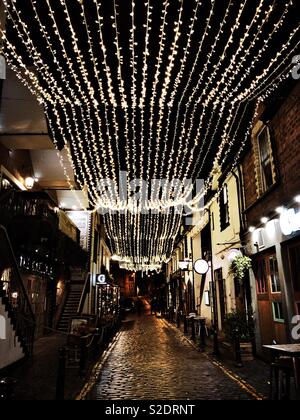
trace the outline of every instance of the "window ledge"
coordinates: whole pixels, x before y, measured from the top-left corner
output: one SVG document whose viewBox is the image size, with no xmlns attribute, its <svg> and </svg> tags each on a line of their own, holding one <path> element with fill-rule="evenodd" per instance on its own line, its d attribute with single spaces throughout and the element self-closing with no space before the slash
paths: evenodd
<svg viewBox="0 0 300 420">
<path fill-rule="evenodd" d="M 256 199 L 256 201 L 249 206 L 244 210 L 244 213 L 246 213 L 250 211 L 258 205 L 267 197 L 272 193 L 279 187 L 280 183 L 279 181 L 278 181 L 274 183 L 272 187 L 271 187 L 264 193 Z"/>
</svg>

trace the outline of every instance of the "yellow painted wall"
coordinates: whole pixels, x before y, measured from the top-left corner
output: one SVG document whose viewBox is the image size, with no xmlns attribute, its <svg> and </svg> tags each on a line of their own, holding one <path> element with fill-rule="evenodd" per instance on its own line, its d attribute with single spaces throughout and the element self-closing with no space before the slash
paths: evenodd
<svg viewBox="0 0 300 420">
<path fill-rule="evenodd" d="M 212 218 L 214 219 L 214 230 L 212 230 L 213 265 L 215 270 L 222 268 L 223 272 L 223 279 L 226 280 L 227 313 L 234 311 L 236 309 L 235 300 L 235 295 L 234 278 L 230 271 L 230 262 L 228 258 L 231 250 L 240 248 L 240 218 L 238 202 L 238 194 L 236 180 L 234 176 L 230 174 L 226 181 L 228 188 L 229 206 L 230 226 L 222 232 L 220 226 L 220 211 L 219 200 L 217 200 L 212 204 L 211 209 Z M 221 329 L 221 325 L 219 321 L 219 328 Z M 220 309 L 219 311 L 219 319 L 220 321 Z"/>
</svg>

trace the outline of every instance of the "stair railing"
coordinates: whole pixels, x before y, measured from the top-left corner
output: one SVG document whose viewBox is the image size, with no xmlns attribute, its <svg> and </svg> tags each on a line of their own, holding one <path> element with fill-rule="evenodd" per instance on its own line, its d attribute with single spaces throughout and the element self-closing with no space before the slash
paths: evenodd
<svg viewBox="0 0 300 420">
<path fill-rule="evenodd" d="M 31 355 L 33 352 L 33 347 L 35 332 L 35 317 L 21 276 L 19 270 L 9 237 L 8 237 L 6 229 L 0 225 L 0 275 L 2 275 L 5 269 L 10 271 L 9 280 L 5 283 L 0 282 L 0 292 L 3 302 L 5 305 L 16 331 L 16 333 L 23 346 L 24 350 L 27 355 Z"/>
<path fill-rule="evenodd" d="M 89 295 L 90 289 L 90 283 L 91 273 L 87 274 L 84 286 L 79 304 L 77 312 L 79 315 L 83 313 L 84 307 L 86 300 L 88 293 Z"/>
</svg>

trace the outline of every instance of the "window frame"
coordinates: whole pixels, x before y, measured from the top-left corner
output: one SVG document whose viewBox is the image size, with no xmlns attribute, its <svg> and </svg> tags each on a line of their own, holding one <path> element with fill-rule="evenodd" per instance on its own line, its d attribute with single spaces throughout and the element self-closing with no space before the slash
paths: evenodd
<svg viewBox="0 0 300 420">
<path fill-rule="evenodd" d="M 258 261 L 259 266 L 258 269 L 261 270 L 261 281 L 259 281 L 259 278 L 257 274 L 257 279 L 256 283 L 257 287 L 256 286 L 257 291 L 257 295 L 265 295 L 269 293 L 269 286 L 268 275 L 267 260 L 264 258 L 263 258 Z M 263 284 L 264 288 L 261 287 Z"/>
<path fill-rule="evenodd" d="M 280 279 L 279 271 L 278 260 L 276 255 L 272 255 L 269 257 L 269 261 L 270 279 L 270 290 L 271 294 L 275 295 L 276 294 L 281 294 L 282 292 L 281 284 Z M 272 278 L 273 274 L 277 274 L 276 283 L 276 291 L 273 290 L 273 283 Z M 277 271 L 275 271 L 275 267 L 272 268 L 272 261 L 276 261 Z"/>
<path fill-rule="evenodd" d="M 278 301 L 273 301 L 271 302 L 272 306 L 273 321 L 281 324 L 285 324 L 284 311 L 283 307 L 283 303 Z M 277 304 L 279 308 L 280 304 L 281 306 L 282 318 L 279 318 L 277 317 L 275 307 Z"/>
<path fill-rule="evenodd" d="M 272 142 L 270 127 L 266 124 L 260 123 L 259 127 L 254 136 L 256 153 L 255 154 L 255 164 L 256 170 L 257 188 L 258 196 L 260 197 L 267 193 L 276 185 L 277 180 L 277 176 L 275 164 L 274 159 L 274 150 Z M 267 135 L 268 159 L 264 162 L 262 158 L 261 137 L 266 130 Z M 271 168 L 272 181 L 272 185 L 267 185 L 267 181 L 265 175 L 265 167 L 264 165 L 268 160 Z"/>
<path fill-rule="evenodd" d="M 230 213 L 229 200 L 229 196 L 228 185 L 224 184 L 223 188 L 222 188 L 219 202 L 220 214 L 220 228 L 221 232 L 225 231 L 230 225 Z M 226 199 L 225 201 L 225 196 L 224 194 L 226 191 Z"/>
</svg>

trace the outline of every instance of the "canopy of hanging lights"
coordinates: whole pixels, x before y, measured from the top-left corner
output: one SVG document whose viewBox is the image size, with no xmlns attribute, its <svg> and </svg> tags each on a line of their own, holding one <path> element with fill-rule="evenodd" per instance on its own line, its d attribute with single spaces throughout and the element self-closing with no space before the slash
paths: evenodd
<svg viewBox="0 0 300 420">
<path fill-rule="evenodd" d="M 267 97 L 290 73 L 293 57 L 299 46 L 299 10 L 293 1 L 235 0 L 114 0 L 4 0 L 7 19 L 6 29 L 1 31 L 5 55 L 10 66 L 44 107 L 53 141 L 58 150 L 66 149 L 75 174 L 78 187 L 86 193 L 90 204 L 89 210 L 102 212 L 108 236 L 117 259 L 131 269 L 157 268 L 171 255 L 185 209 L 195 211 L 202 207 L 201 200 L 210 187 L 216 168 L 235 165 L 248 138 L 257 100 Z M 201 188 L 194 188 L 198 179 L 205 180 Z M 60 157 L 62 166 L 66 168 L 66 162 Z"/>
</svg>

